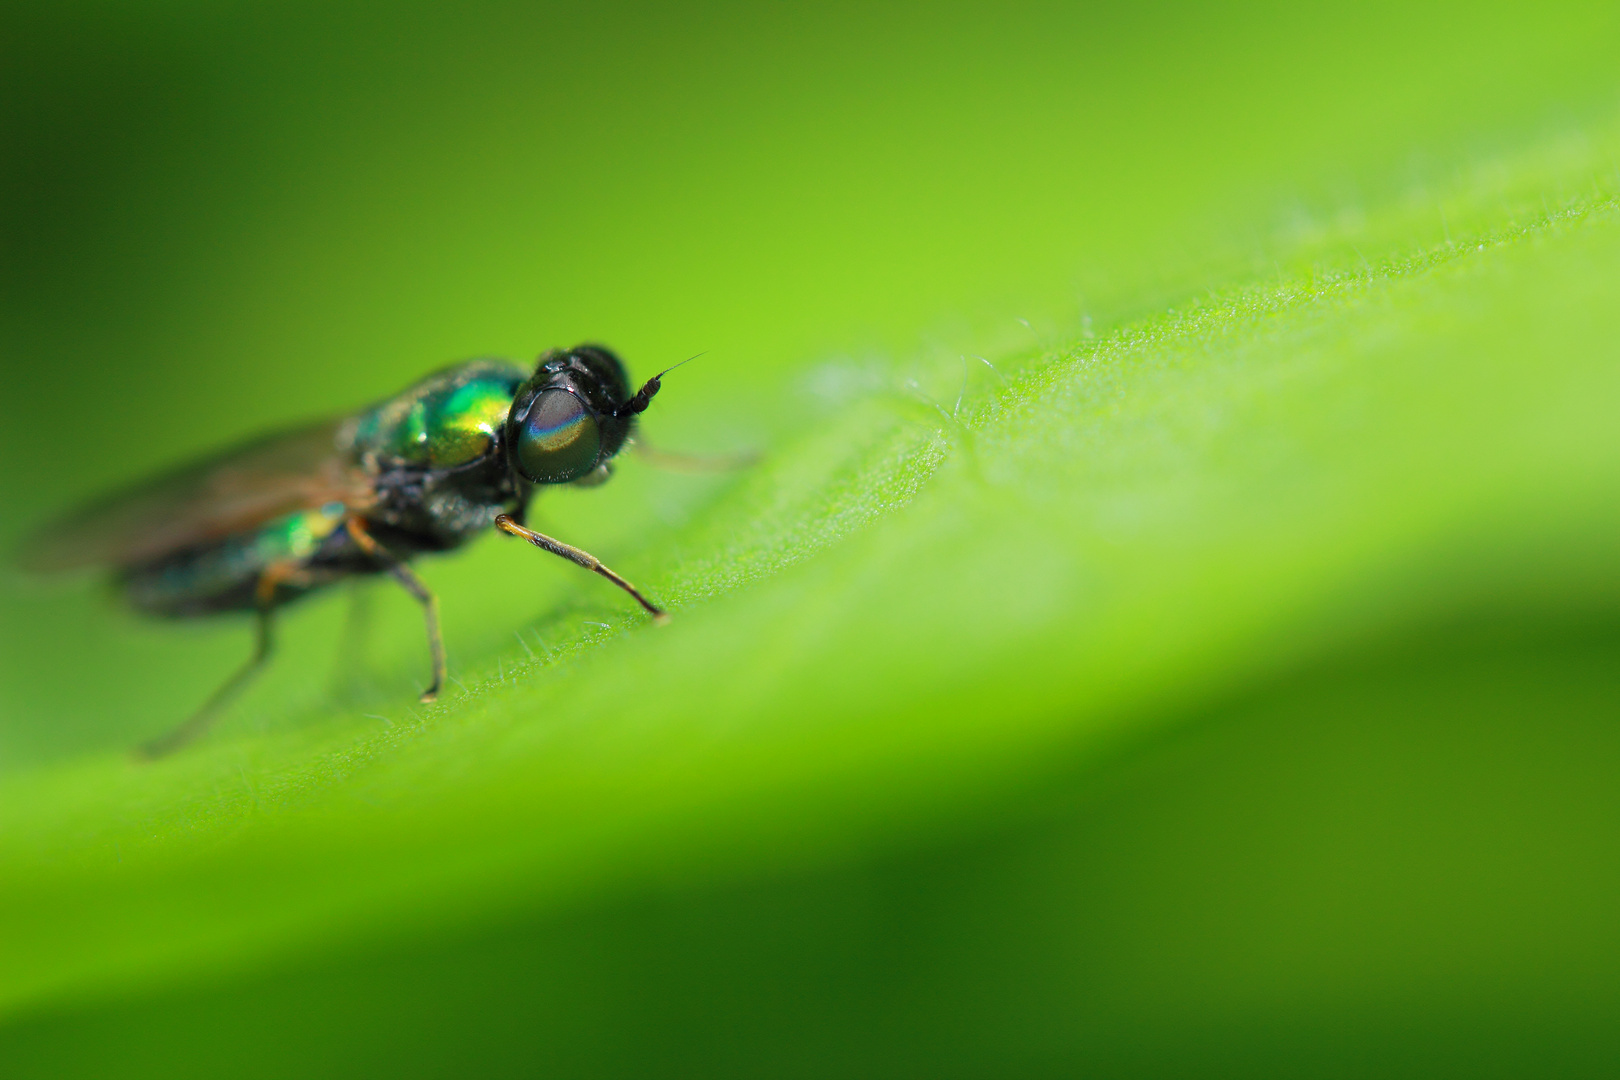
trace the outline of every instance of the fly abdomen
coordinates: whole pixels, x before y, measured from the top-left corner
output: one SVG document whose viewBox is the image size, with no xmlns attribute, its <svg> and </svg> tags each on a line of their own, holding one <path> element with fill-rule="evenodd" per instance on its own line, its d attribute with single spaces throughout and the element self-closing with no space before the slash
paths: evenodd
<svg viewBox="0 0 1620 1080">
<path fill-rule="evenodd" d="M 125 569 L 120 583 L 131 604 L 140 611 L 167 616 L 185 616 L 255 608 L 257 601 L 256 592 L 261 575 L 277 563 L 301 569 L 280 586 L 282 600 L 297 596 L 340 575 L 323 571 L 317 564 L 323 549 L 344 539 L 338 531 L 345 513 L 341 504 L 298 512 L 271 521 L 250 532 L 229 535 L 211 543 L 191 547 L 146 564 Z"/>
</svg>

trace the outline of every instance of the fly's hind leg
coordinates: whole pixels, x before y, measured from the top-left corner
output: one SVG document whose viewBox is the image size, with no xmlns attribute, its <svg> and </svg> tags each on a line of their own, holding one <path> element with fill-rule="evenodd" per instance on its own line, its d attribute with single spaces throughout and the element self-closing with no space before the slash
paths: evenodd
<svg viewBox="0 0 1620 1080">
<path fill-rule="evenodd" d="M 420 700 L 425 703 L 434 701 L 442 686 L 446 668 L 444 648 L 439 623 L 437 598 L 404 562 L 377 542 L 369 533 L 360 518 L 349 518 L 345 526 L 350 536 L 366 555 L 385 568 L 423 607 L 429 644 L 432 669 L 430 686 L 421 693 Z"/>
<path fill-rule="evenodd" d="M 255 648 L 249 659 L 231 676 L 184 722 L 162 735 L 141 745 L 137 752 L 140 757 L 150 760 L 166 756 L 203 734 L 217 718 L 225 705 L 249 683 L 268 659 L 273 649 L 273 614 L 276 587 L 285 582 L 298 580 L 303 568 L 297 563 L 277 563 L 268 567 L 260 574 L 255 590 Z"/>
</svg>

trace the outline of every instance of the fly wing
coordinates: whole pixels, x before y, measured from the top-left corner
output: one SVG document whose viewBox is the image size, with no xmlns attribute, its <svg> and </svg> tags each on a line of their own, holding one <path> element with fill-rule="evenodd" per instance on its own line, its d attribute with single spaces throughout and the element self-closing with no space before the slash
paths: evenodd
<svg viewBox="0 0 1620 1080">
<path fill-rule="evenodd" d="M 111 493 L 56 521 L 34 534 L 22 547 L 19 562 L 29 570 L 54 571 L 92 565 L 132 568 L 235 533 L 246 531 L 284 514 L 338 502 L 356 510 L 370 503 L 372 488 L 364 471 L 341 454 L 337 439 L 341 420 L 330 420 L 266 437 L 184 467 L 130 491 Z"/>
</svg>

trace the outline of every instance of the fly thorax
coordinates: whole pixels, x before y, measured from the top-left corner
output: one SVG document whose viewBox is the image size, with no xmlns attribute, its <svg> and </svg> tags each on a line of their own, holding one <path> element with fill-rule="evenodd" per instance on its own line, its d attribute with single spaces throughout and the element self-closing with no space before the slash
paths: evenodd
<svg viewBox="0 0 1620 1080">
<path fill-rule="evenodd" d="M 522 370 L 504 362 L 480 360 L 464 363 L 429 376 L 408 390 L 359 414 L 348 433 L 350 450 L 356 460 L 377 462 L 382 468 L 399 467 L 437 470 L 463 467 L 493 454 L 515 392 L 524 379 Z"/>
</svg>

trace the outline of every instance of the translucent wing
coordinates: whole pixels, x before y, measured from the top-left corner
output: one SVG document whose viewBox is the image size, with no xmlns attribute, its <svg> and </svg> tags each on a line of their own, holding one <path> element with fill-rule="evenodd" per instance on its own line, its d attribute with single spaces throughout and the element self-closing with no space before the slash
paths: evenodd
<svg viewBox="0 0 1620 1080">
<path fill-rule="evenodd" d="M 264 437 L 208 459 L 181 468 L 130 491 L 110 493 L 36 532 L 19 551 L 19 563 L 29 570 L 52 571 L 95 565 L 128 568 L 150 563 L 167 555 L 254 528 L 281 515 L 338 502 L 357 510 L 370 503 L 373 491 L 365 472 L 342 455 L 337 440 L 341 420 L 330 420 Z"/>
</svg>

